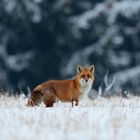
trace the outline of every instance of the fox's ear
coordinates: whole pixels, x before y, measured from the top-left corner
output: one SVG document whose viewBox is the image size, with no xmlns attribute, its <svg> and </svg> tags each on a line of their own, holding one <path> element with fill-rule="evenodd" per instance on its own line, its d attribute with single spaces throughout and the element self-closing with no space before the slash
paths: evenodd
<svg viewBox="0 0 140 140">
<path fill-rule="evenodd" d="M 77 68 L 77 73 L 80 73 L 84 68 L 80 65 L 78 65 Z"/>
<path fill-rule="evenodd" d="M 89 66 L 88 68 L 90 72 L 94 73 L 94 65 Z"/>
</svg>

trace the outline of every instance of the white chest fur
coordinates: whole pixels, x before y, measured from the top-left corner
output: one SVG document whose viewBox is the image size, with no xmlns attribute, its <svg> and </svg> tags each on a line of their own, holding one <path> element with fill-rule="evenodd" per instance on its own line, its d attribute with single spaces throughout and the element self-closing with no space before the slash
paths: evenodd
<svg viewBox="0 0 140 140">
<path fill-rule="evenodd" d="M 81 98 L 84 99 L 88 97 L 88 94 L 90 91 L 91 90 L 93 81 L 90 81 L 86 84 L 81 84 L 81 90 L 80 88 L 81 94 Z"/>
</svg>

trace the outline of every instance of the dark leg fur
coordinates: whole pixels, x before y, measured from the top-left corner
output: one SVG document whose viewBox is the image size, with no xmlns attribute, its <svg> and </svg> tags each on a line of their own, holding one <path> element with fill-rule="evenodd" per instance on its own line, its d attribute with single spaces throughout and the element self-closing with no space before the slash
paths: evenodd
<svg viewBox="0 0 140 140">
<path fill-rule="evenodd" d="M 31 107 L 38 106 L 43 100 L 43 96 L 41 92 L 37 91 L 33 91 L 31 95 L 31 96 L 28 101 L 27 106 Z"/>
<path fill-rule="evenodd" d="M 75 103 L 76 101 L 75 106 L 78 106 L 79 102 L 79 100 L 77 99 L 73 99 L 72 102 L 72 108 L 74 105 L 74 101 Z"/>
<path fill-rule="evenodd" d="M 53 107 L 54 101 L 49 101 L 45 103 L 46 107 Z"/>
</svg>

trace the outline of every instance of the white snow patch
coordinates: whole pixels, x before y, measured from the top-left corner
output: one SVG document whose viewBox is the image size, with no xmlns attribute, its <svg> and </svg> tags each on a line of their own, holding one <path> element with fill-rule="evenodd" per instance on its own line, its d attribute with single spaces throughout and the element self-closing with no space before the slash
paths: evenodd
<svg viewBox="0 0 140 140">
<path fill-rule="evenodd" d="M 8 97 L 1 95 L 0 98 L 0 129 L 1 127 L 0 133 L 1 139 L 12 140 L 32 140 L 30 139 L 39 140 L 55 140 L 53 139 L 62 140 L 69 140 L 73 139 L 74 140 L 78 139 L 83 140 L 87 139 L 88 140 L 94 139 L 98 140 L 102 139 L 104 140 L 113 139 L 118 140 L 129 139 L 133 139 L 138 140 L 140 136 L 140 124 L 138 123 L 140 120 L 140 98 L 136 97 L 132 97 L 131 99 L 124 99 L 120 97 L 116 97 L 108 99 L 103 99 L 103 98 L 87 101 L 81 100 L 79 105 L 72 108 L 70 103 L 56 103 L 54 107 L 50 108 L 46 108 L 43 106 L 33 108 L 29 108 L 25 106 L 27 99 L 23 97 L 22 98 L 18 97 Z"/>
</svg>

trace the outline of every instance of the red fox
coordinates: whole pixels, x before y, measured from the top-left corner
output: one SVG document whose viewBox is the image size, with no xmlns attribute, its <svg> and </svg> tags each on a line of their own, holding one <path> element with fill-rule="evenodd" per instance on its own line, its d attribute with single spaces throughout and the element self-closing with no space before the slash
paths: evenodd
<svg viewBox="0 0 140 140">
<path fill-rule="evenodd" d="M 92 65 L 87 68 L 81 67 L 83 66 L 78 65 L 77 68 L 77 73 L 75 79 L 69 80 L 51 80 L 43 83 L 37 86 L 32 92 L 27 104 L 27 106 L 31 106 L 31 107 L 39 105 L 42 102 L 44 102 L 45 106 L 48 107 L 52 107 L 55 102 L 59 100 L 62 101 L 68 101 L 72 103 L 72 107 L 73 107 L 73 103 L 75 100 L 75 105 L 77 106 L 79 102 L 79 97 L 89 93 L 90 89 L 91 90 L 94 79 L 94 65 Z"/>
</svg>

